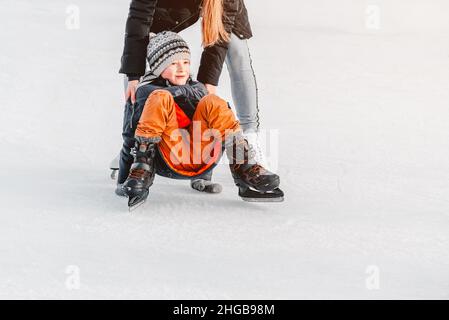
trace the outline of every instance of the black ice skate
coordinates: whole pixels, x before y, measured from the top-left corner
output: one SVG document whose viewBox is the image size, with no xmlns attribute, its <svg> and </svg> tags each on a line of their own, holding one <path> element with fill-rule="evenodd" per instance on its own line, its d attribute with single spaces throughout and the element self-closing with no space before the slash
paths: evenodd
<svg viewBox="0 0 449 320">
<path fill-rule="evenodd" d="M 284 192 L 279 188 L 280 180 L 279 176 L 269 171 L 254 161 L 254 155 L 247 142 L 241 136 L 237 135 L 233 140 L 232 146 L 227 146 L 226 150 L 230 164 L 230 169 L 235 183 L 239 188 L 239 195 L 244 201 L 253 202 L 282 202 L 284 199 Z"/>
<path fill-rule="evenodd" d="M 123 189 L 129 199 L 128 204 L 130 211 L 136 208 L 145 202 L 149 193 L 149 187 L 153 184 L 155 173 L 155 163 L 156 145 L 161 139 L 149 139 L 140 137 L 136 137 L 136 143 L 134 159 L 129 175 L 123 186 Z"/>
</svg>

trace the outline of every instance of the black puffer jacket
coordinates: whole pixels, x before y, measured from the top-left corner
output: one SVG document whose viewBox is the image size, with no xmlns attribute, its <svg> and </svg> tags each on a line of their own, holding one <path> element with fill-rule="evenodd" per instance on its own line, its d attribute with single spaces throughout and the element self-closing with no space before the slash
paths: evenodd
<svg viewBox="0 0 449 320">
<path fill-rule="evenodd" d="M 126 74 L 130 80 L 137 79 L 145 73 L 147 47 L 149 40 L 149 32 L 156 33 L 167 30 L 179 32 L 192 25 L 199 19 L 200 15 L 202 0 L 132 0 L 126 25 L 125 43 L 121 63 L 120 73 Z M 218 86 L 219 79 L 228 48 L 228 44 L 224 43 L 205 48 L 202 55 L 198 75 L 198 81 Z M 224 0 L 224 13 L 223 20 L 225 28 L 228 33 L 233 33 L 242 39 L 248 39 L 252 37 L 252 33 L 246 8 L 242 0 Z"/>
</svg>

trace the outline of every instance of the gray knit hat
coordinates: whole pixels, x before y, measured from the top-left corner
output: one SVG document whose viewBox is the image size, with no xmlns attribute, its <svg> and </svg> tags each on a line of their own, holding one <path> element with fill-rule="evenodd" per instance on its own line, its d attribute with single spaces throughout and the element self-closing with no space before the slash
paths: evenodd
<svg viewBox="0 0 449 320">
<path fill-rule="evenodd" d="M 187 43 L 176 33 L 169 31 L 163 31 L 150 38 L 147 53 L 147 58 L 149 70 L 149 73 L 157 77 L 175 60 L 190 59 L 190 50 Z"/>
</svg>

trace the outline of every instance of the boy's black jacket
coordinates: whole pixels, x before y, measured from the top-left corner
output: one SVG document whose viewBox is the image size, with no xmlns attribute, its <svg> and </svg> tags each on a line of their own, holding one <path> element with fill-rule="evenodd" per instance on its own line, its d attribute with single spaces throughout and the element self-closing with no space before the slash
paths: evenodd
<svg viewBox="0 0 449 320">
<path fill-rule="evenodd" d="M 137 79 L 145 73 L 146 57 L 150 31 L 156 33 L 167 30 L 179 32 L 192 25 L 199 20 L 202 0 L 132 0 L 130 6 L 126 27 L 124 50 L 122 55 L 120 73 L 126 74 L 130 80 Z M 205 48 L 203 52 L 197 78 L 200 82 L 214 85 L 218 85 L 219 79 L 228 48 L 228 44 L 224 43 Z M 223 0 L 224 10 L 223 20 L 225 28 L 228 33 L 233 33 L 242 39 L 248 39 L 252 37 L 252 33 L 246 8 L 242 0 Z"/>
<path fill-rule="evenodd" d="M 156 90 L 161 89 L 169 91 L 177 104 L 191 120 L 199 102 L 207 93 L 205 86 L 201 82 L 193 81 L 190 77 L 186 85 L 180 86 L 174 86 L 168 81 L 160 77 L 148 83 L 144 83 L 139 86 L 136 92 L 136 103 L 133 105 L 129 99 L 125 106 L 123 128 L 122 133 L 123 141 L 123 145 L 120 158 L 118 183 L 123 183 L 126 179 L 134 159 L 131 153 L 131 149 L 135 146 L 135 132 L 146 102 L 151 93 Z M 160 170 L 165 170 L 169 173 L 158 172 L 159 175 L 169 176 L 173 173 L 167 171 L 168 169 L 161 166 Z"/>
</svg>

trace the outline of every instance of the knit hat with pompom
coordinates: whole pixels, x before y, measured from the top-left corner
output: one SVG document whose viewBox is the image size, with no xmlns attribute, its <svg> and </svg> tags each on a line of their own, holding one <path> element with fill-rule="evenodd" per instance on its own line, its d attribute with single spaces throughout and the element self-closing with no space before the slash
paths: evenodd
<svg viewBox="0 0 449 320">
<path fill-rule="evenodd" d="M 190 60 L 191 56 L 189 46 L 183 38 L 176 33 L 169 31 L 164 31 L 150 37 L 147 53 L 148 72 L 157 77 L 159 77 L 164 70 L 176 60 L 182 60 L 186 59 Z"/>
</svg>

